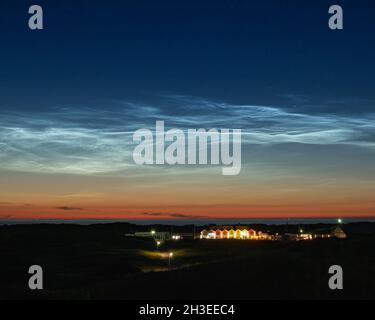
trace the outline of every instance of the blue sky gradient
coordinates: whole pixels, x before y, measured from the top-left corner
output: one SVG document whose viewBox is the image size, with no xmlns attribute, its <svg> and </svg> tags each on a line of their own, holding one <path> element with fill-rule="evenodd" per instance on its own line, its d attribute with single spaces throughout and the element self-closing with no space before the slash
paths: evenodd
<svg viewBox="0 0 375 320">
<path fill-rule="evenodd" d="M 375 215 L 374 191 L 375 129 L 375 41 L 375 2 L 370 0 L 310 1 L 207 1 L 148 1 L 144 0 L 114 1 L 37 1 L 44 9 L 44 30 L 32 31 L 27 28 L 28 7 L 35 2 L 5 0 L 0 3 L 0 40 L 3 45 L 0 54 L 0 187 L 0 216 L 30 217 L 41 211 L 43 219 L 56 215 L 55 208 L 80 208 L 80 218 L 105 216 L 118 211 L 121 218 L 138 218 L 141 212 L 172 212 L 189 216 L 213 216 L 217 207 L 232 208 L 220 213 L 221 217 L 241 212 L 242 216 L 288 216 L 288 208 L 296 215 L 335 215 L 342 210 L 347 215 Z M 165 121 L 167 128 L 230 128 L 243 130 L 243 169 L 238 177 L 225 180 L 216 167 L 136 167 L 132 159 L 132 133 L 139 128 L 154 128 L 157 120 Z M 344 30 L 333 31 L 328 28 L 328 7 L 338 3 L 344 8 Z M 29 213 L 23 204 L 29 204 L 38 208 Z M 140 192 L 146 195 L 147 201 L 135 200 Z M 99 207 L 108 207 L 101 213 Z"/>
</svg>

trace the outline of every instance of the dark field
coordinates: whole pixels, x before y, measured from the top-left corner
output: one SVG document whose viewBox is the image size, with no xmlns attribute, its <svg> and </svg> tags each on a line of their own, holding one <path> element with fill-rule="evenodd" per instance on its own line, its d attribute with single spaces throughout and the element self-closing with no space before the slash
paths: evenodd
<svg viewBox="0 0 375 320">
<path fill-rule="evenodd" d="M 372 300 L 375 296 L 375 226 L 370 223 L 358 223 L 344 226 L 349 238 L 343 240 L 328 239 L 300 242 L 279 242 L 236 240 L 184 240 L 164 243 L 157 252 L 153 240 L 123 237 L 133 226 L 125 224 L 116 224 L 83 226 L 73 225 L 36 225 L 0 226 L 0 299 L 24 298 L 29 299 L 245 299 L 356 299 L 363 298 Z M 28 289 L 28 268 L 35 264 L 42 266 L 44 273 L 44 290 L 35 292 Z M 344 272 L 344 290 L 328 290 L 328 267 L 334 264 L 342 265 Z M 169 268 L 167 253 L 173 251 L 174 255 Z"/>
</svg>

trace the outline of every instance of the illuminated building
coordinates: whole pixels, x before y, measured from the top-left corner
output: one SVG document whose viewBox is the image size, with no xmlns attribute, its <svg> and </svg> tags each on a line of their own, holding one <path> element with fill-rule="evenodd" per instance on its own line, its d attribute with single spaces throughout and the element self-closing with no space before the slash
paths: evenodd
<svg viewBox="0 0 375 320">
<path fill-rule="evenodd" d="M 235 230 L 234 229 L 230 229 L 229 231 L 228 238 L 231 239 L 235 238 Z"/>
<path fill-rule="evenodd" d="M 311 230 L 307 231 L 299 228 L 297 233 L 293 233 L 275 234 L 271 234 L 259 231 L 258 232 L 251 228 L 242 226 L 237 227 L 233 226 L 224 226 L 220 227 L 216 226 L 211 229 L 205 229 L 200 232 L 200 239 L 234 239 L 239 240 L 243 239 L 256 240 L 264 240 L 279 241 L 283 240 L 296 241 L 306 241 L 315 239 L 320 238 L 336 238 L 343 239 L 347 237 L 347 235 L 339 225 L 332 228 L 325 229 L 321 230 Z"/>
<path fill-rule="evenodd" d="M 233 228 L 231 227 L 228 231 L 228 228 L 223 227 L 221 228 L 207 230 L 205 229 L 200 232 L 200 238 L 203 239 L 258 239 L 258 237 L 256 231 L 250 228 L 243 228 L 245 227 L 237 228 Z M 265 235 L 261 238 L 265 240 L 268 239 L 268 235 L 264 234 Z"/>
<path fill-rule="evenodd" d="M 223 238 L 223 232 L 219 229 L 218 228 L 215 232 L 216 234 L 216 238 L 219 239 Z"/>
<path fill-rule="evenodd" d="M 235 232 L 234 238 L 239 239 L 243 238 L 241 236 L 241 234 L 242 234 L 240 229 L 237 229 Z"/>
<path fill-rule="evenodd" d="M 347 238 L 347 234 L 344 231 L 340 226 L 336 226 L 330 229 L 317 230 L 315 234 L 314 233 L 314 238 L 336 238 L 343 239 Z"/>
<path fill-rule="evenodd" d="M 202 230 L 200 234 L 200 238 L 203 239 L 207 238 L 208 234 L 208 232 L 205 228 L 205 230 Z"/>
<path fill-rule="evenodd" d="M 210 239 L 216 239 L 216 234 L 214 230 L 210 230 L 209 232 L 208 230 L 207 238 Z"/>
<path fill-rule="evenodd" d="M 226 229 L 225 228 L 222 232 L 222 236 L 224 239 L 228 239 L 229 237 L 229 231 Z"/>
<path fill-rule="evenodd" d="M 249 231 L 247 229 L 243 229 L 242 231 L 241 229 L 241 237 L 242 239 L 246 239 L 249 238 Z"/>
</svg>

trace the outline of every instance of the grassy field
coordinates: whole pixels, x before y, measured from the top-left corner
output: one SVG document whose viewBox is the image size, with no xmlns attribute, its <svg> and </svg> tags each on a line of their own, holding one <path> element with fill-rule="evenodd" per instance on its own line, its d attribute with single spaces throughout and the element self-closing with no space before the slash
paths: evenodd
<svg viewBox="0 0 375 320">
<path fill-rule="evenodd" d="M 140 239 L 123 236 L 127 231 L 119 225 L 95 226 L 55 225 L 32 225 L 27 226 L 0 226 L 0 299 L 18 298 L 37 299 L 187 299 L 310 299 L 375 298 L 375 233 L 353 234 L 344 240 L 332 239 L 297 242 L 279 242 L 236 240 L 183 240 L 165 243 L 157 250 L 154 242 L 149 239 Z M 42 265 L 44 272 L 44 290 L 35 292 L 28 289 L 28 267 L 33 264 Z M 334 264 L 340 264 L 344 270 L 344 290 L 332 291 L 328 289 L 328 267 Z M 173 252 L 173 258 L 169 264 L 168 252 Z"/>
</svg>

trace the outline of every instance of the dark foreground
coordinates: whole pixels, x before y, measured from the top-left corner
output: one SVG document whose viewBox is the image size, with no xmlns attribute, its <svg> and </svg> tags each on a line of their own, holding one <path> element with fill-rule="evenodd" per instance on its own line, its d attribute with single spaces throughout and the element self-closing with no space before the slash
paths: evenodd
<svg viewBox="0 0 375 320">
<path fill-rule="evenodd" d="M 72 225 L 44 225 L 0 226 L 0 299 L 205 299 L 373 299 L 375 295 L 375 225 L 368 223 L 358 223 L 344 226 L 348 235 L 347 240 L 327 239 L 299 242 L 279 242 L 236 240 L 183 240 L 165 243 L 157 252 L 153 240 L 124 237 L 131 227 L 125 224 L 117 224 L 82 226 Z M 332 265 L 341 265 L 344 271 L 344 290 L 331 291 L 328 287 L 328 268 Z M 29 267 L 36 264 L 44 268 L 44 290 L 36 292 L 28 289 Z M 173 252 L 174 256 L 168 264 L 168 252 Z"/>
</svg>

